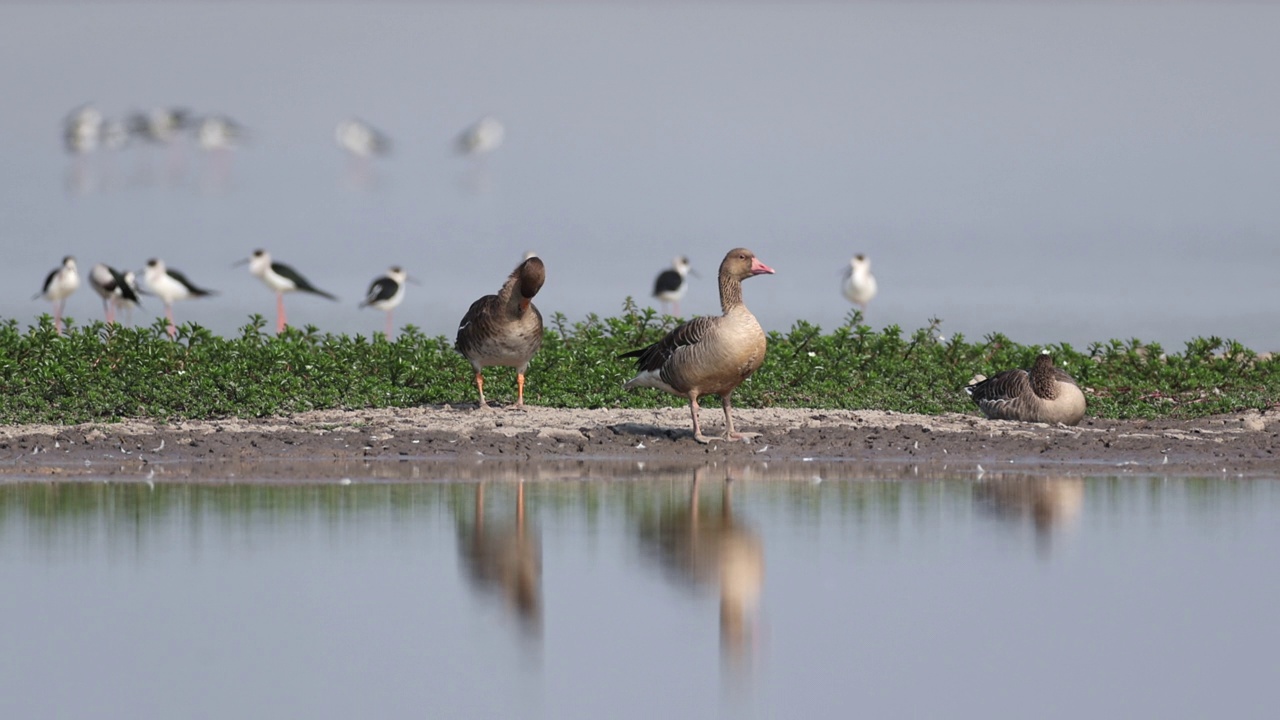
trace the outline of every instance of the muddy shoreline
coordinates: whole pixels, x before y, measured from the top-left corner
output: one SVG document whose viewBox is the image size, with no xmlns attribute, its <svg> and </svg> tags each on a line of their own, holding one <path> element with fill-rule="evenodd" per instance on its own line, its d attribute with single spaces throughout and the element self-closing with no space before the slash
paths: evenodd
<svg viewBox="0 0 1280 720">
<path fill-rule="evenodd" d="M 0 477 L 10 481 L 33 478 L 196 479 L 305 479 L 397 477 L 379 466 L 404 463 L 418 468 L 406 477 L 465 477 L 476 463 L 565 467 L 588 462 L 682 466 L 702 464 L 816 463 L 876 467 L 884 474 L 1027 472 L 1076 475 L 1149 474 L 1280 477 L 1280 425 L 1274 413 L 1247 413 L 1190 420 L 1119 421 L 1088 418 L 1075 428 L 987 420 L 974 415 L 929 416 L 887 412 L 790 409 L 735 409 L 739 429 L 763 433 L 753 442 L 698 444 L 692 440 L 686 408 L 646 410 L 500 409 L 487 412 L 444 406 L 411 409 L 308 412 L 288 417 L 164 423 L 132 421 L 65 426 L 22 425 L 0 427 Z M 708 434 L 720 431 L 719 413 L 705 411 Z"/>
</svg>

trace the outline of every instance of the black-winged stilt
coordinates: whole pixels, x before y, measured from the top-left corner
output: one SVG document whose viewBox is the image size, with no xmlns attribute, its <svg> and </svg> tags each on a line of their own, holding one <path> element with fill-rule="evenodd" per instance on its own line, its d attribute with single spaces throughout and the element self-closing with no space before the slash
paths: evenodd
<svg viewBox="0 0 1280 720">
<path fill-rule="evenodd" d="M 845 269 L 842 290 L 845 297 L 852 303 L 856 305 L 865 313 L 868 303 L 875 297 L 877 290 L 877 282 L 870 270 L 870 261 L 865 254 L 857 254 L 850 259 L 849 267 Z"/>
<path fill-rule="evenodd" d="M 185 275 L 177 270 L 167 268 L 163 260 L 152 258 L 147 263 L 144 273 L 145 283 L 150 293 L 158 297 L 164 303 L 168 322 L 167 331 L 171 337 L 176 336 L 176 327 L 173 315 L 172 305 L 175 301 L 214 295 L 215 291 L 200 288 L 187 279 Z"/>
<path fill-rule="evenodd" d="M 479 409 L 488 409 L 483 392 L 483 368 L 490 366 L 515 367 L 517 371 L 518 399 L 515 408 L 522 408 L 525 371 L 532 357 L 540 347 L 543 339 L 543 326 L 541 314 L 531 302 L 545 282 L 545 268 L 542 260 L 535 256 L 524 261 L 510 274 L 497 294 L 484 296 L 472 304 L 460 323 L 454 348 L 467 358 L 473 368 L 479 395 Z"/>
<path fill-rule="evenodd" d="M 31 299 L 45 298 L 54 304 L 55 327 L 58 334 L 62 334 L 62 319 L 66 299 L 80 286 L 80 279 L 75 260 L 73 256 L 68 255 L 64 257 L 60 266 L 49 272 L 40 292 L 36 293 Z"/>
<path fill-rule="evenodd" d="M 103 301 L 106 323 L 111 324 L 115 323 L 115 312 L 117 305 L 117 300 L 139 304 L 138 296 L 134 287 L 130 285 L 127 275 L 103 263 L 97 263 L 91 269 L 89 277 L 90 284 Z"/>
<path fill-rule="evenodd" d="M 460 153 L 470 155 L 479 155 L 491 152 L 501 146 L 505 135 L 505 129 L 502 123 L 492 116 L 485 116 L 459 134 L 456 143 L 457 148 Z"/>
<path fill-rule="evenodd" d="M 66 117 L 63 124 L 63 134 L 64 146 L 67 152 L 74 155 L 86 154 L 96 150 L 102 138 L 104 116 L 93 104 L 86 104 L 72 110 Z"/>
<path fill-rule="evenodd" d="M 367 158 L 377 155 L 388 155 L 391 150 L 391 142 L 388 136 L 364 121 L 357 118 L 351 118 L 339 123 L 335 130 L 335 138 L 339 146 L 353 156 L 360 158 Z"/>
<path fill-rule="evenodd" d="M 337 301 L 335 296 L 316 287 L 289 265 L 273 261 L 269 253 L 261 249 L 256 249 L 251 257 L 237 262 L 236 266 L 248 263 L 250 273 L 259 279 L 277 294 L 277 333 L 281 333 L 286 325 L 286 315 L 284 305 L 284 293 L 297 291 L 310 293 Z"/>
<path fill-rule="evenodd" d="M 687 289 L 687 276 L 692 273 L 696 277 L 697 273 L 692 270 L 689 260 L 686 256 L 676 256 L 673 260 L 672 267 L 661 272 L 657 277 L 654 284 L 653 296 L 662 302 L 670 305 L 674 316 L 680 317 L 679 303 Z"/>
<path fill-rule="evenodd" d="M 390 339 L 393 332 L 392 311 L 403 301 L 405 285 L 408 280 L 407 274 L 400 266 L 392 266 L 386 274 L 375 279 L 368 288 L 365 299 L 360 303 L 360 307 L 372 307 L 386 312 L 386 337 Z"/>
</svg>

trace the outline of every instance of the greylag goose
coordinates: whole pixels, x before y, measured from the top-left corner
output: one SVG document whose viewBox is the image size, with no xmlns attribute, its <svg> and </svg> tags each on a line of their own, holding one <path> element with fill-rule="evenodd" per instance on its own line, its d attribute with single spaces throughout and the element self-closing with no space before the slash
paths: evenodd
<svg viewBox="0 0 1280 720">
<path fill-rule="evenodd" d="M 484 480 L 476 484 L 474 516 L 470 527 L 460 523 L 460 555 L 475 589 L 480 593 L 500 595 L 517 616 L 526 632 L 535 633 L 540 629 L 542 609 L 541 596 L 541 553 L 539 532 L 526 520 L 524 480 L 520 480 L 517 489 L 514 523 L 486 522 Z"/>
<path fill-rule="evenodd" d="M 215 292 L 197 287 L 182 273 L 174 269 L 168 269 L 162 260 L 153 258 L 147 262 L 144 277 L 148 290 L 164 303 L 168 322 L 167 331 L 171 338 L 176 335 L 172 306 L 174 301 L 209 296 Z"/>
<path fill-rule="evenodd" d="M 692 272 L 696 277 L 696 272 L 693 272 L 688 258 L 684 256 L 678 256 L 673 259 L 672 267 L 661 272 L 657 277 L 654 284 L 653 296 L 662 302 L 670 305 L 672 314 L 676 317 L 680 317 L 679 304 L 687 289 L 687 276 Z"/>
<path fill-rule="evenodd" d="M 42 297 L 54 304 L 54 312 L 55 328 L 58 334 L 62 334 L 62 320 L 66 299 L 81 285 L 75 258 L 69 255 L 64 257 L 60 266 L 49 272 L 41 290 L 32 297 L 33 300 Z"/>
<path fill-rule="evenodd" d="M 115 313 L 116 307 L 126 302 L 138 304 L 139 300 L 135 289 L 129 282 L 125 274 L 103 263 L 97 263 L 91 269 L 89 276 L 90 284 L 97 293 L 102 298 L 106 322 L 112 325 L 115 321 Z"/>
<path fill-rule="evenodd" d="M 519 397 L 514 407 L 522 409 L 526 367 L 543 342 L 543 326 L 541 314 L 531 301 L 543 285 L 545 278 L 545 268 L 542 260 L 535 256 L 522 261 L 509 276 L 497 294 L 484 296 L 473 303 L 461 321 L 454 346 L 470 363 L 474 371 L 481 409 L 488 409 L 483 390 L 483 368 L 490 366 L 516 367 Z"/>
<path fill-rule="evenodd" d="M 1055 367 L 1048 349 L 1041 352 L 1030 370 L 1012 369 L 967 386 L 965 390 L 988 418 L 1070 425 L 1077 425 L 1084 416 L 1086 405 L 1085 397 L 1074 379 L 1064 371 Z"/>
<path fill-rule="evenodd" d="M 298 291 L 310 293 L 332 300 L 337 300 L 336 296 L 315 287 L 304 277 L 289 265 L 273 261 L 269 253 L 261 249 L 256 249 L 251 257 L 237 262 L 236 265 L 248 264 L 250 273 L 259 279 L 277 295 L 277 333 L 282 332 L 287 322 L 284 304 L 284 293 Z"/>
<path fill-rule="evenodd" d="M 741 280 L 760 274 L 771 274 L 775 271 L 758 260 L 750 250 L 737 247 L 726 255 L 719 268 L 719 287 L 722 315 L 697 317 L 676 327 L 661 340 L 645 348 L 624 354 L 620 357 L 637 357 L 638 374 L 624 384 L 624 388 L 647 387 L 690 398 L 694 440 L 704 444 L 713 439 L 736 440 L 759 435 L 735 432 L 731 415 L 731 392 L 763 364 L 767 346 L 766 334 L 742 300 Z M 722 438 L 704 436 L 700 428 L 698 397 L 707 394 L 720 395 L 725 415 L 726 435 Z"/>
<path fill-rule="evenodd" d="M 359 307 L 372 307 L 386 312 L 386 337 L 390 339 L 393 332 L 392 311 L 403 301 L 405 285 L 408 279 L 407 273 L 398 266 L 392 266 L 386 274 L 375 279 L 368 288 L 365 299 L 361 302 Z"/>
<path fill-rule="evenodd" d="M 725 660 L 740 661 L 747 657 L 754 640 L 754 622 L 764 580 L 764 552 L 759 536 L 735 516 L 732 504 L 732 481 L 727 478 L 723 481 L 721 503 L 717 513 L 699 502 L 699 484 L 703 469 L 697 469 L 694 473 L 687 508 L 668 507 L 655 517 L 645 518 L 640 525 L 640 543 L 659 564 L 682 583 L 693 588 L 713 588 L 718 590 L 720 599 L 720 623 L 722 650 Z"/>
<path fill-rule="evenodd" d="M 868 303 L 875 297 L 877 290 L 876 278 L 871 274 L 869 258 L 862 254 L 857 254 L 851 258 L 849 266 L 845 271 L 842 289 L 844 296 L 852 303 L 857 306 L 865 313 Z"/>
</svg>

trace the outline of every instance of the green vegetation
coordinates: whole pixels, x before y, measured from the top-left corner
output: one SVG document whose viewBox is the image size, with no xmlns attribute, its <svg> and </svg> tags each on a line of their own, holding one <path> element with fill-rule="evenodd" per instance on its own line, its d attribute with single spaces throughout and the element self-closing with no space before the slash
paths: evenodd
<svg viewBox="0 0 1280 720">
<path fill-rule="evenodd" d="M 406 407 L 426 404 L 473 403 L 476 399 L 470 368 L 445 336 L 428 337 L 410 325 L 392 342 L 376 337 L 321 334 L 315 327 L 289 328 L 279 338 L 265 333 L 265 319 L 254 315 L 237 337 L 221 338 L 194 324 L 181 325 L 176 341 L 167 338 L 162 320 L 142 328 L 70 323 L 66 336 L 58 336 L 48 315 L 24 332 L 13 319 L 0 323 L 0 423 L 69 423 L 139 417 L 167 420 L 234 416 L 255 417 L 329 408 Z M 738 407 L 870 408 L 925 413 L 976 411 L 961 388 L 976 374 L 1029 366 L 1041 347 L 1020 345 L 997 333 L 973 343 L 959 335 L 938 342 L 938 321 L 907 336 L 895 325 L 878 332 L 860 323 L 861 315 L 853 311 L 844 325 L 829 333 L 800 320 L 786 333 L 772 333 L 766 364 L 733 396 Z M 1235 342 L 1212 338 L 1192 340 L 1182 353 L 1166 355 L 1158 345 L 1115 340 L 1078 351 L 1066 344 L 1049 346 L 1059 366 L 1065 367 L 1089 393 L 1090 415 L 1116 418 L 1173 416 L 1188 417 L 1274 406 L 1280 401 L 1280 358 L 1263 359 Z M 526 393 L 529 404 L 560 407 L 649 407 L 684 404 L 681 399 L 651 390 L 624 392 L 620 385 L 633 374 L 633 364 L 616 356 L 659 339 L 676 321 L 627 302 L 620 317 L 603 318 L 593 315 L 572 324 L 559 314 L 549 319 L 544 345 L 529 367 Z M 500 403 L 515 399 L 514 371 L 504 367 L 486 370 L 486 395 Z"/>
</svg>

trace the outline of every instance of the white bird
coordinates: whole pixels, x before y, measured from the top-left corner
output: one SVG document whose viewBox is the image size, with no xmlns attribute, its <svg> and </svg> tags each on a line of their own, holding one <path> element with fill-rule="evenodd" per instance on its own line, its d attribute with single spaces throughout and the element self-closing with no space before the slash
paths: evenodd
<svg viewBox="0 0 1280 720">
<path fill-rule="evenodd" d="M 392 266 L 386 274 L 375 279 L 368 288 L 365 299 L 359 304 L 361 308 L 370 306 L 386 312 L 386 336 L 389 340 L 393 333 L 392 311 L 403 301 L 405 288 L 405 284 L 408 279 L 407 273 L 399 266 Z"/>
<path fill-rule="evenodd" d="M 209 151 L 229 150 L 237 146 L 244 135 L 244 128 L 238 123 L 232 119 L 224 116 L 207 116 L 198 123 L 196 131 L 198 145 L 204 150 Z"/>
<path fill-rule="evenodd" d="M 689 260 L 686 256 L 676 256 L 673 260 L 672 267 L 661 272 L 655 279 L 653 297 L 671 306 L 671 314 L 680 317 L 679 303 L 687 290 L 687 276 L 692 273 L 696 277 L 696 272 L 692 270 Z"/>
<path fill-rule="evenodd" d="M 844 296 L 852 303 L 858 306 L 865 313 L 868 303 L 875 297 L 877 290 L 877 283 L 870 270 L 870 261 L 864 254 L 857 254 L 851 258 L 849 266 L 845 271 L 842 289 Z"/>
<path fill-rule="evenodd" d="M 457 139 L 457 147 L 460 154 L 477 155 L 491 152 L 501 146 L 505 135 L 505 129 L 502 123 L 492 116 L 485 116 L 462 132 Z"/>
<path fill-rule="evenodd" d="M 40 292 L 36 293 L 32 299 L 43 297 L 53 303 L 54 309 L 55 328 L 58 334 L 62 335 L 62 318 L 66 299 L 80 286 L 80 279 L 74 257 L 69 255 L 64 257 L 61 265 L 53 270 L 48 274 Z"/>
<path fill-rule="evenodd" d="M 64 120 L 64 129 L 63 136 L 65 149 L 71 154 L 78 155 L 93 152 L 98 146 L 101 139 L 104 120 L 102 113 L 90 104 L 85 104 L 73 110 Z"/>
<path fill-rule="evenodd" d="M 338 145 L 353 156 L 360 158 L 367 158 L 377 155 L 388 155 L 391 150 L 391 142 L 388 136 L 367 123 L 357 118 L 351 118 L 339 123 L 335 130 L 335 138 Z"/>
<path fill-rule="evenodd" d="M 152 258 L 147 263 L 144 273 L 144 279 L 150 293 L 160 298 L 165 306 L 168 323 L 167 332 L 172 337 L 176 336 L 176 327 L 173 316 L 172 305 L 175 301 L 214 295 L 215 291 L 200 288 L 187 279 L 185 275 L 177 270 L 167 268 L 163 260 Z"/>
<path fill-rule="evenodd" d="M 115 310 L 117 306 L 117 301 L 138 303 L 138 297 L 135 288 L 130 285 L 126 275 L 103 263 L 97 263 L 91 269 L 89 277 L 90 284 L 97 293 L 102 298 L 106 322 L 110 324 L 115 323 Z"/>
<path fill-rule="evenodd" d="M 282 332 L 286 324 L 286 318 L 283 297 L 286 292 L 301 291 L 321 296 L 331 300 L 338 300 L 335 296 L 317 288 L 292 267 L 283 263 L 273 262 L 269 253 L 261 249 L 256 249 L 250 258 L 237 262 L 236 266 L 248 263 L 250 273 L 259 279 L 277 295 L 277 333 Z"/>
</svg>

